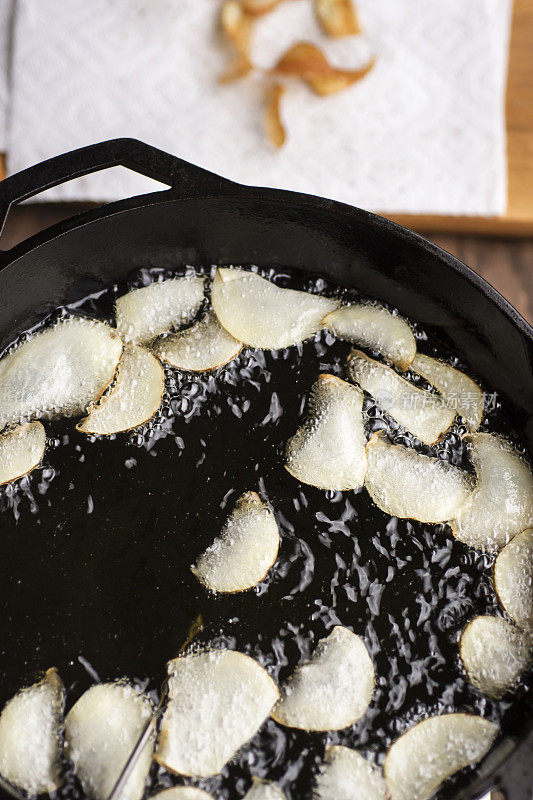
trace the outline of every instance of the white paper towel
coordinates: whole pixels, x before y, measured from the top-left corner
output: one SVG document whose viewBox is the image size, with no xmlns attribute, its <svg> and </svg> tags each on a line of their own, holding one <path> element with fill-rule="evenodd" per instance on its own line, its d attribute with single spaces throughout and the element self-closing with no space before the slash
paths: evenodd
<svg viewBox="0 0 533 800">
<path fill-rule="evenodd" d="M 92 142 L 117 136 L 134 136 L 240 182 L 307 191 L 379 211 L 488 215 L 504 213 L 506 202 L 506 175 L 504 97 L 511 0 L 358 0 L 357 6 L 364 34 L 344 40 L 327 40 L 318 29 L 309 0 L 282 3 L 257 24 L 253 54 L 259 63 L 268 67 L 290 43 L 303 39 L 320 42 L 334 63 L 357 66 L 375 53 L 376 66 L 364 80 L 340 94 L 320 99 L 298 84 L 291 85 L 282 105 L 290 139 L 282 151 L 272 152 L 262 130 L 264 79 L 253 77 L 223 88 L 216 83 L 230 56 L 218 33 L 218 0 L 16 0 L 8 142 L 8 168 L 13 172 L 49 156 Z M 136 193 L 138 184 L 129 174 L 89 177 L 54 190 L 54 198 L 108 200 Z"/>
<path fill-rule="evenodd" d="M 12 26 L 13 0 L 0 0 L 0 152 L 5 151 L 7 144 L 7 126 L 9 62 Z"/>
</svg>

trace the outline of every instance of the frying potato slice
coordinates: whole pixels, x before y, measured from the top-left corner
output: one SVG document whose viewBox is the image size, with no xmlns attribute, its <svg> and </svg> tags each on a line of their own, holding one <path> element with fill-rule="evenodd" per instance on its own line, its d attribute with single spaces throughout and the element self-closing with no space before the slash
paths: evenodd
<svg viewBox="0 0 533 800">
<path fill-rule="evenodd" d="M 264 116 L 264 124 L 268 139 L 271 145 L 275 148 L 280 148 L 285 144 L 286 138 L 286 132 L 281 117 L 281 101 L 285 91 L 285 87 L 280 84 L 274 84 L 270 89 L 268 95 L 267 104 Z"/>
<path fill-rule="evenodd" d="M 472 493 L 472 480 L 469 474 L 445 461 L 418 453 L 414 449 L 392 444 L 381 435 L 374 435 L 369 442 L 367 448 L 367 457 L 368 463 L 365 481 L 365 485 L 375 504 L 386 513 L 396 517 L 414 519 L 427 523 L 445 522 L 454 516 Z"/>
<path fill-rule="evenodd" d="M 392 368 L 370 358 L 360 351 L 353 350 L 348 362 L 348 373 L 350 378 L 375 399 L 378 404 L 392 417 L 421 441 L 427 444 L 433 444 L 450 426 L 455 416 L 455 410 L 447 408 L 440 396 L 418 388 L 399 376 Z"/>
<path fill-rule="evenodd" d="M 271 716 L 278 722 L 289 727 L 315 731 L 339 730 L 351 726 L 366 712 L 374 691 L 374 668 L 365 645 L 361 638 L 342 626 L 335 626 L 329 636 L 319 642 L 315 651 L 308 662 L 298 667 L 281 689 L 281 697 Z"/>
<path fill-rule="evenodd" d="M 162 361 L 182 370 L 199 372 L 217 369 L 226 364 L 238 355 L 242 348 L 242 343 L 233 338 L 220 324 L 215 314 L 210 310 L 203 318 L 184 331 L 173 334 L 157 342 L 154 348 L 154 352 Z"/>
<path fill-rule="evenodd" d="M 136 344 L 146 344 L 159 335 L 171 329 L 191 322 L 202 304 L 204 295 L 204 280 L 199 277 L 181 277 L 153 283 L 145 287 L 133 290 L 116 300 L 116 325 L 118 331 L 126 341 Z"/>
<path fill-rule="evenodd" d="M 319 47 L 307 42 L 300 42 L 290 47 L 288 51 L 282 56 L 271 72 L 276 75 L 292 76 L 303 80 L 317 94 L 321 96 L 332 94 L 347 88 L 367 75 L 374 65 L 373 61 L 361 68 L 350 70 L 341 69 L 331 65 Z"/>
<path fill-rule="evenodd" d="M 485 694 L 498 698 L 514 685 L 527 667 L 531 657 L 532 641 L 530 637 L 504 619 L 491 616 L 478 616 L 469 622 L 462 633 L 459 648 L 461 658 L 471 683 Z"/>
<path fill-rule="evenodd" d="M 470 546 L 481 548 L 491 551 L 498 551 L 518 533 L 533 525 L 533 477 L 530 466 L 502 437 L 486 433 L 475 433 L 470 436 L 471 447 L 470 458 L 476 471 L 477 481 L 475 490 L 467 502 L 459 511 L 452 523 L 453 530 L 456 537 Z"/>
<path fill-rule="evenodd" d="M 384 772 L 391 800 L 429 800 L 442 782 L 459 770 L 476 763 L 484 757 L 491 747 L 498 731 L 498 727 L 494 723 L 477 716 L 461 713 L 452 713 L 428 718 L 417 724 L 397 739 L 389 749 L 384 762 Z"/>
<path fill-rule="evenodd" d="M 56 670 L 53 668 L 47 671 L 42 681 L 18 692 L 5 706 L 0 716 L 0 774 L 13 785 L 32 795 L 49 793 L 58 789 L 61 783 L 59 776 L 59 761 L 61 750 L 61 731 L 64 703 L 64 688 Z"/>
<path fill-rule="evenodd" d="M 19 426 L 0 435 L 0 485 L 11 482 L 33 470 L 40 462 L 45 452 L 46 440 L 45 429 L 39 421 Z"/>
<path fill-rule="evenodd" d="M 533 529 L 530 528 L 515 536 L 502 550 L 495 561 L 494 570 L 494 578 L 495 588 L 501 603 L 506 612 L 514 621 L 517 625 L 527 631 L 533 631 Z"/>
<path fill-rule="evenodd" d="M 164 372 L 158 360 L 150 352 L 139 346 L 126 345 L 119 367 L 115 386 L 95 405 L 90 408 L 89 413 L 77 426 L 79 430 L 87 434 L 108 435 L 133 429 L 146 422 L 156 413 L 160 406 L 164 388 Z"/>
<path fill-rule="evenodd" d="M 169 683 L 169 701 L 162 720 L 158 746 L 155 758 L 159 763 L 172 771 L 183 775 L 208 777 L 217 774 L 245 743 L 255 734 L 269 714 L 279 695 L 277 687 L 266 671 L 253 659 L 239 652 L 226 650 L 217 650 L 181 656 L 168 663 Z"/>
<path fill-rule="evenodd" d="M 391 314 L 388 310 L 380 306 L 364 304 L 353 304 L 336 310 L 325 317 L 322 323 L 338 337 L 378 352 L 387 360 L 395 364 L 399 369 L 404 370 L 410 366 L 416 354 L 416 342 L 412 331 L 408 323 L 399 316 Z"/>
<path fill-rule="evenodd" d="M 278 526 L 271 510 L 255 492 L 246 492 L 239 498 L 231 515 L 225 525 L 221 535 L 199 558 L 197 564 L 191 567 L 192 571 L 205 586 L 215 592 L 237 592 L 250 589 L 263 579 L 277 558 L 280 539 Z"/>
<path fill-rule="evenodd" d="M 483 416 L 483 408 L 484 404 L 482 391 L 478 385 L 465 374 L 447 364 L 422 354 L 416 354 L 411 367 L 437 389 L 444 398 L 449 406 L 454 408 L 466 421 L 467 427 L 472 431 L 476 430 L 481 423 Z"/>
<path fill-rule="evenodd" d="M 175 786 L 161 791 L 156 794 L 151 796 L 151 800 L 155 798 L 159 798 L 159 800 L 214 800 L 213 796 L 198 788 L 191 786 Z"/>
<path fill-rule="evenodd" d="M 74 765 L 76 773 L 87 796 L 93 800 L 106 800 L 117 781 L 153 712 L 151 704 L 147 698 L 136 691 L 128 683 L 106 683 L 94 685 L 83 694 L 66 716 L 65 729 L 67 753 Z M 142 797 L 152 758 L 153 736 L 141 752 L 119 796 L 120 800 L 138 800 Z"/>
<path fill-rule="evenodd" d="M 324 489 L 341 491 L 358 488 L 363 485 L 366 469 L 365 436 L 362 415 L 363 395 L 357 388 L 332 375 L 321 374 L 311 390 L 308 406 L 308 418 L 286 445 L 286 468 L 297 480 Z"/>
<path fill-rule="evenodd" d="M 285 800 L 285 794 L 272 781 L 265 781 L 254 777 L 252 786 L 242 800 Z"/>
<path fill-rule="evenodd" d="M 87 319 L 74 317 L 60 322 L 52 327 L 31 336 L 0 361 L 0 430 L 6 425 L 35 417 L 58 415 L 73 416 L 84 412 L 88 406 L 98 398 L 112 380 L 122 352 L 122 341 L 109 325 Z"/>
<path fill-rule="evenodd" d="M 247 75 L 253 69 L 250 54 L 253 18 L 248 9 L 238 0 L 224 0 L 221 11 L 221 21 L 222 31 L 235 50 L 236 54 L 233 63 L 221 78 L 221 83 L 231 82 Z"/>
<path fill-rule="evenodd" d="M 339 37 L 355 35 L 361 32 L 355 9 L 352 0 L 314 0 L 314 4 L 316 16 L 321 26 L 326 34 L 333 37 Z"/>
<path fill-rule="evenodd" d="M 325 752 L 325 760 L 321 767 L 316 779 L 313 797 L 317 800 L 358 800 L 386 800 L 387 796 L 386 784 L 380 770 L 372 765 L 356 751 L 349 747 L 343 746 L 327 746 Z"/>
<path fill-rule="evenodd" d="M 283 289 L 254 273 L 230 268 L 218 268 L 212 286 L 212 300 L 213 308 L 222 326 L 235 338 L 252 347 L 268 349 L 279 349 L 296 344 L 312 336 L 321 329 L 323 317 L 338 306 L 338 301 L 321 296 L 289 289 Z"/>
</svg>

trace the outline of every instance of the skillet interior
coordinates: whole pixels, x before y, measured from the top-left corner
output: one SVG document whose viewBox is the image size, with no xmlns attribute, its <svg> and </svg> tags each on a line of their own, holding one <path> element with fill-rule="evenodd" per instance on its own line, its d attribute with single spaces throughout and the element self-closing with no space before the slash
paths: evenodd
<svg viewBox="0 0 533 800">
<path fill-rule="evenodd" d="M 303 268 L 387 302 L 449 342 L 475 372 L 512 405 L 513 425 L 524 431 L 532 452 L 533 375 L 531 330 L 510 307 L 452 257 L 403 229 L 360 211 L 327 201 L 270 190 L 247 189 L 215 181 L 200 197 L 182 196 L 175 190 L 107 207 L 63 224 L 24 243 L 3 259 L 6 265 L 0 275 L 0 330 L 2 347 L 57 306 L 73 302 L 122 278 L 136 268 L 154 266 L 173 269 L 185 264 L 202 266 L 208 263 L 256 263 L 263 267 Z M 456 788 L 456 798 L 474 798 L 492 782 L 488 775 L 514 746 L 515 741 L 504 740 L 481 772 Z M 9 645 L 2 647 L 4 664 L 9 663 Z M 523 731 L 516 730 L 516 740 L 523 738 Z"/>
</svg>

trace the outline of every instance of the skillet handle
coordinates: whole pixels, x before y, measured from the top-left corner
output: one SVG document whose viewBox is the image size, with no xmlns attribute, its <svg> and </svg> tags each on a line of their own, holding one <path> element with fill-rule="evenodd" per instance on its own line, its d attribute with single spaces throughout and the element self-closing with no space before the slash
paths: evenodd
<svg viewBox="0 0 533 800">
<path fill-rule="evenodd" d="M 50 188 L 88 174 L 118 166 L 125 167 L 169 186 L 171 192 L 180 196 L 200 196 L 206 194 L 217 194 L 238 185 L 230 181 L 138 140 L 127 138 L 119 138 L 87 146 L 47 160 L 20 172 L 0 182 L 0 236 L 11 206 Z"/>
</svg>

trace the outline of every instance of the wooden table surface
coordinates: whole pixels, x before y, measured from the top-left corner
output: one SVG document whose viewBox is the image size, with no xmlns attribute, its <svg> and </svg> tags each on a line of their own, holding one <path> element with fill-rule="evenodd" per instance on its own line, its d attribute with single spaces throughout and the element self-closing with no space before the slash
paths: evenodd
<svg viewBox="0 0 533 800">
<path fill-rule="evenodd" d="M 476 271 L 498 290 L 525 318 L 533 326 L 533 238 L 511 239 L 452 234 L 424 233 L 425 236 L 455 255 Z"/>
</svg>

